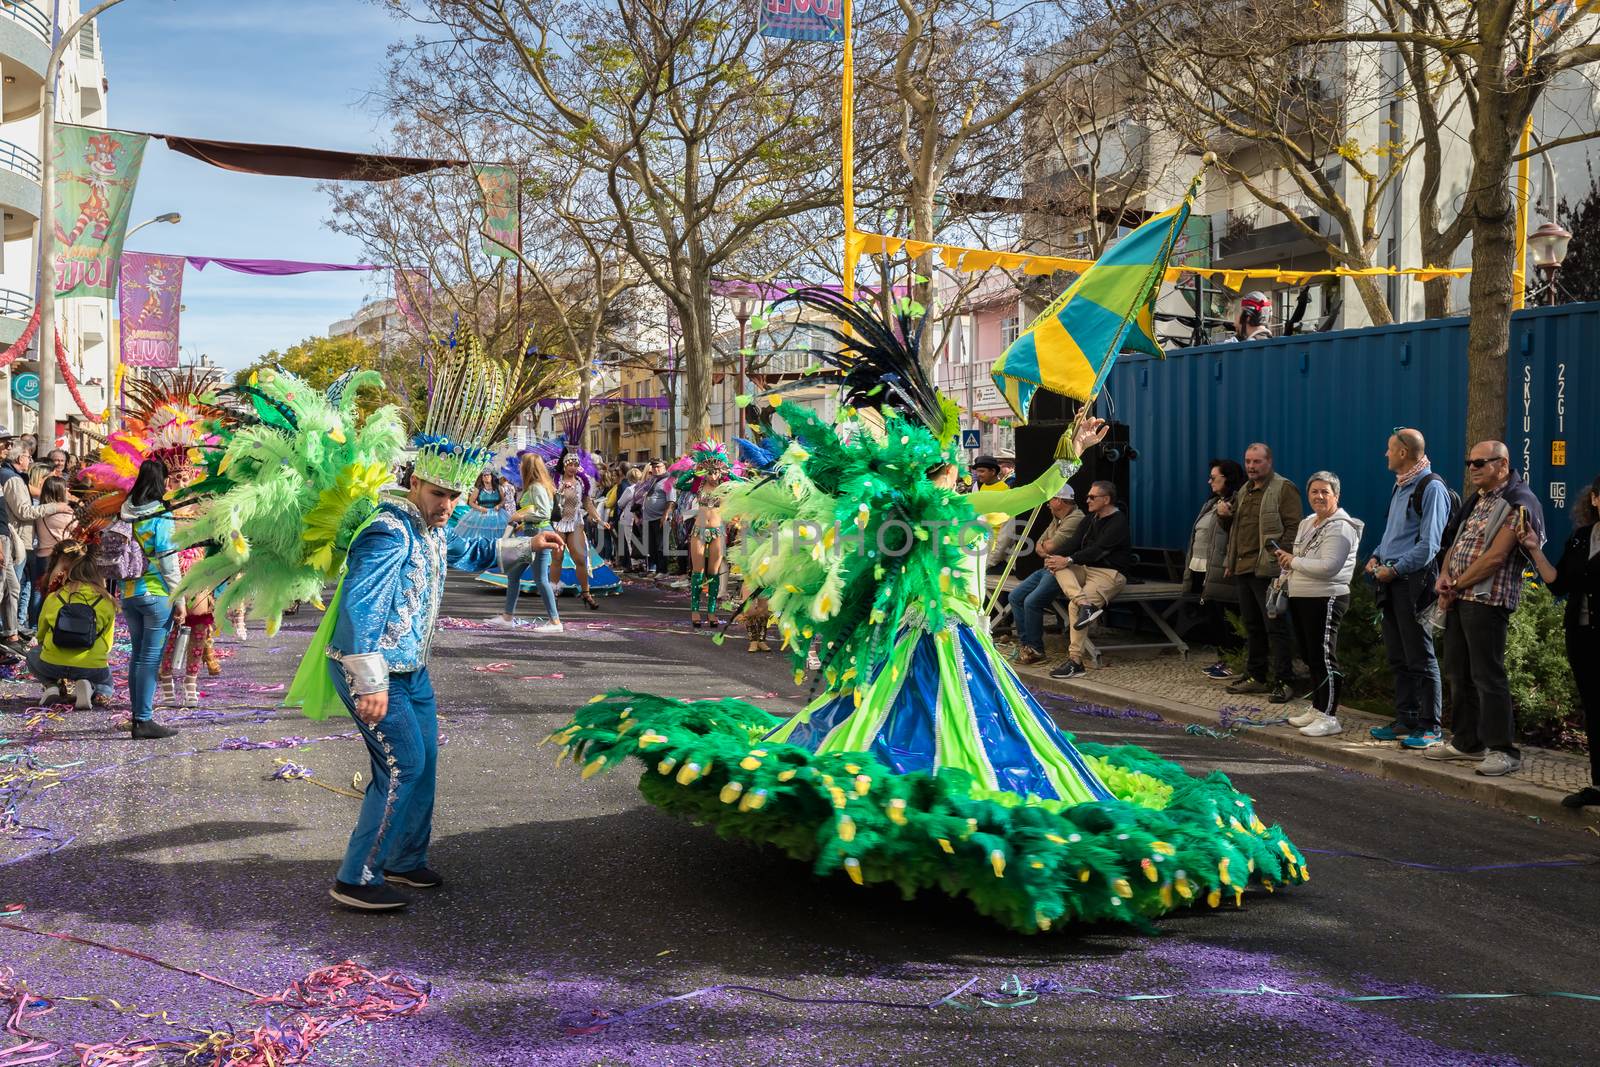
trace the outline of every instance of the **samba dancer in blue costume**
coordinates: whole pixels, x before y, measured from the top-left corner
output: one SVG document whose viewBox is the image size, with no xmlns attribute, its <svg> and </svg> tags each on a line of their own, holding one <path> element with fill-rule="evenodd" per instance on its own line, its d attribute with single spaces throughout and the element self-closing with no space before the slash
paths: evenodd
<svg viewBox="0 0 1600 1067">
<path fill-rule="evenodd" d="M 403 909 L 409 900 L 388 883 L 423 889 L 439 888 L 443 879 L 428 866 L 435 790 L 438 738 L 436 700 L 427 665 L 448 567 L 475 573 L 497 564 L 503 568 L 524 562 L 535 549 L 559 547 L 560 537 L 548 534 L 522 539 L 446 533 L 453 507 L 495 456 L 494 442 L 535 396 L 512 412 L 513 391 L 506 367 L 467 346 L 439 379 L 424 430 L 416 439 L 418 452 L 407 498 L 383 502 L 351 541 L 326 651 L 326 670 L 339 698 L 355 717 L 371 756 L 372 780 L 330 895 L 344 905 L 365 910 Z"/>
</svg>

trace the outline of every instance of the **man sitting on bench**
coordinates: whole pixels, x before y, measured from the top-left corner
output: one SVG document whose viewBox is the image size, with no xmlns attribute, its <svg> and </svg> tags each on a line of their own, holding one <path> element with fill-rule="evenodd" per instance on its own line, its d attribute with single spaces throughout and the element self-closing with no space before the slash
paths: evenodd
<svg viewBox="0 0 1600 1067">
<path fill-rule="evenodd" d="M 1020 666 L 1043 662 L 1043 617 L 1060 592 L 1051 570 L 1043 568 L 1022 580 L 1009 596 L 1009 602 L 1016 625 L 1019 647 L 1016 661 Z M 1066 548 L 1071 544 L 1084 521 L 1084 515 L 1076 506 L 1073 487 L 1068 483 L 1047 503 L 1053 519 L 1038 540 L 1035 552 L 1047 563 L 1052 558 L 1063 559 Z"/>
<path fill-rule="evenodd" d="M 1086 495 L 1087 518 L 1063 557 L 1053 557 L 1045 560 L 1045 567 L 1053 572 L 1062 591 L 1072 604 L 1072 624 L 1069 630 L 1069 658 L 1051 672 L 1051 677 L 1062 679 L 1084 674 L 1083 649 L 1087 628 L 1126 585 L 1126 573 L 1132 562 L 1130 529 L 1126 515 L 1116 507 L 1114 484 L 1108 481 L 1095 481 Z"/>
</svg>

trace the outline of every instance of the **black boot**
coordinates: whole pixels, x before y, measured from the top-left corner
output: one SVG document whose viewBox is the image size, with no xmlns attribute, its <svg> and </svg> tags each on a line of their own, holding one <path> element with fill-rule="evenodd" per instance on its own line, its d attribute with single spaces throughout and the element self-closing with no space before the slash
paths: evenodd
<svg viewBox="0 0 1600 1067">
<path fill-rule="evenodd" d="M 132 722 L 131 735 L 132 739 L 157 739 L 170 737 L 176 735 L 178 731 L 173 728 L 161 725 L 153 720 L 136 720 Z"/>
</svg>

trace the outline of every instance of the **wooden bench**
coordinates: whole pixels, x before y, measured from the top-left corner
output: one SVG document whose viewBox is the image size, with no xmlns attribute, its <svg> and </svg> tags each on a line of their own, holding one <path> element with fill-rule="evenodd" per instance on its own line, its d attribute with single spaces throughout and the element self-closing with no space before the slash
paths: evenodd
<svg viewBox="0 0 1600 1067">
<path fill-rule="evenodd" d="M 1170 619 L 1182 606 L 1185 595 L 1182 583 L 1163 581 L 1135 581 L 1127 585 L 1112 602 L 1112 606 L 1135 603 L 1163 636 L 1161 640 L 1133 642 L 1098 646 L 1089 636 L 1085 636 L 1084 649 L 1098 667 L 1103 652 L 1143 649 L 1173 649 L 1186 659 L 1190 647 L 1171 626 Z M 1021 581 L 1013 576 L 1007 579 L 1003 588 L 1008 595 L 1005 602 L 997 606 L 991 620 L 992 626 L 1012 615 L 1009 595 Z M 1051 601 L 1050 610 L 1060 622 L 1064 631 L 1071 625 L 1069 604 L 1063 593 Z M 989 575 L 986 583 L 989 594 L 993 595 L 998 579 L 998 575 Z"/>
</svg>

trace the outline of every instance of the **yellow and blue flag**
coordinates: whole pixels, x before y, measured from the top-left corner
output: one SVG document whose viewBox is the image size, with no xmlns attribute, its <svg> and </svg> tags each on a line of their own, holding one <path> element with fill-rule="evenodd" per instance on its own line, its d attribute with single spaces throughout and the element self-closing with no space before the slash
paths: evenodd
<svg viewBox="0 0 1600 1067">
<path fill-rule="evenodd" d="M 1163 357 L 1154 332 L 1154 306 L 1170 255 L 1187 221 L 1201 179 L 1197 176 L 1181 204 L 1153 217 L 1124 237 L 1082 274 L 1010 345 L 993 367 L 993 381 L 1019 419 L 1025 422 L 1033 394 L 1042 388 L 1087 402 L 1096 395 L 1120 352 L 1133 351 Z"/>
</svg>

